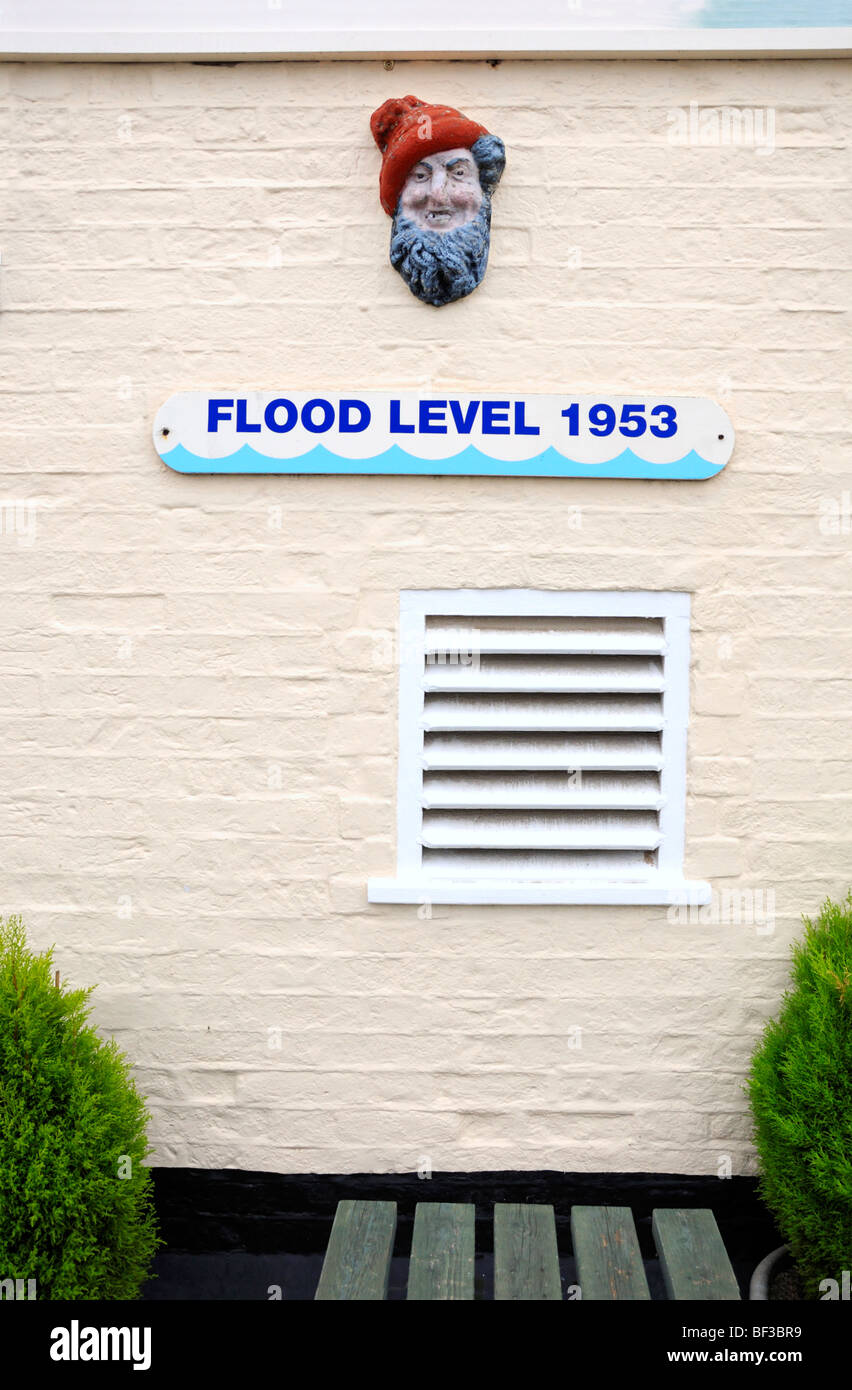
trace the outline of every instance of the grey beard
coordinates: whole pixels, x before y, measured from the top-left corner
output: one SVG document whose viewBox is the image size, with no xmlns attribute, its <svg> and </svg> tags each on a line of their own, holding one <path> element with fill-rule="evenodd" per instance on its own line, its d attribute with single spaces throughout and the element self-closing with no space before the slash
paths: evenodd
<svg viewBox="0 0 852 1390">
<path fill-rule="evenodd" d="M 490 233 L 490 199 L 486 193 L 473 221 L 443 233 L 421 228 L 397 211 L 393 219 L 390 248 L 390 260 L 416 297 L 431 305 L 441 306 L 470 294 L 481 282 L 487 265 Z"/>
</svg>

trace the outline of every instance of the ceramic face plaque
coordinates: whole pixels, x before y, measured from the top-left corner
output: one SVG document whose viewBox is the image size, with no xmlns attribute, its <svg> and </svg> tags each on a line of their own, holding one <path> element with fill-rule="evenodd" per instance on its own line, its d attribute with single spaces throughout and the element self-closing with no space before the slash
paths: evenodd
<svg viewBox="0 0 852 1390">
<path fill-rule="evenodd" d="M 382 157 L 379 198 L 392 221 L 389 259 L 416 297 L 433 306 L 442 306 L 470 294 L 481 282 L 487 266 L 490 237 L 491 199 L 505 166 L 504 142 L 452 107 L 428 104 L 411 95 L 388 100 L 372 114 L 371 130 Z"/>
</svg>

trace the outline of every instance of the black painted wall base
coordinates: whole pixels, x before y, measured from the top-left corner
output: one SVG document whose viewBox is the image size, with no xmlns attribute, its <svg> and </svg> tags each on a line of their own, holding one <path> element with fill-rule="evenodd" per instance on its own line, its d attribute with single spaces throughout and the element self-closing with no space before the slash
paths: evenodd
<svg viewBox="0 0 852 1390">
<path fill-rule="evenodd" d="M 492 1207 L 495 1202 L 539 1202 L 554 1205 L 560 1251 L 570 1249 L 570 1208 L 576 1204 L 628 1206 L 632 1209 L 643 1254 L 652 1259 L 655 1253 L 651 1231 L 651 1213 L 654 1207 L 708 1207 L 713 1210 L 731 1260 L 756 1263 L 781 1241 L 765 1208 L 757 1196 L 755 1178 L 738 1176 L 725 1179 L 667 1174 L 567 1173 L 555 1171 L 519 1172 L 440 1173 L 424 1180 L 413 1174 L 301 1175 L 225 1170 L 154 1168 L 155 1196 L 161 1231 L 169 1253 L 320 1254 L 324 1251 L 338 1201 L 343 1198 L 394 1199 L 398 1205 L 397 1254 L 409 1250 L 415 1205 L 419 1200 L 471 1202 L 477 1206 L 477 1251 L 492 1249 Z"/>
</svg>

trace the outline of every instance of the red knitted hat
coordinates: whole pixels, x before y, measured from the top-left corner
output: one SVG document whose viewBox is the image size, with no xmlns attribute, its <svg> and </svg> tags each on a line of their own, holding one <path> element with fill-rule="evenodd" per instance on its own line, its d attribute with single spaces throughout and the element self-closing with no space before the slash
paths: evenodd
<svg viewBox="0 0 852 1390">
<path fill-rule="evenodd" d="M 403 185 L 410 170 L 427 155 L 456 148 L 470 148 L 479 137 L 488 133 L 485 128 L 451 107 L 425 103 L 411 95 L 387 100 L 371 115 L 371 131 L 383 158 L 380 176 L 380 200 L 385 211 L 390 215 L 394 214 Z"/>
</svg>

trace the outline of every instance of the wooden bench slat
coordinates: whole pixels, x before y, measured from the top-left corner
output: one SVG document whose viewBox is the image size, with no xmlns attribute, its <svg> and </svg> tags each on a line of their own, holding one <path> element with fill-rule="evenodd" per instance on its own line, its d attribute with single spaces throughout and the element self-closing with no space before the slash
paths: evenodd
<svg viewBox="0 0 852 1390">
<path fill-rule="evenodd" d="M 387 1297 L 388 1277 L 396 1230 L 397 1211 L 396 1202 L 353 1200 L 341 1200 L 338 1204 L 317 1290 L 314 1300 L 383 1300 Z"/>
<path fill-rule="evenodd" d="M 573 1247 L 577 1265 L 577 1281 L 580 1287 L 582 1300 L 650 1300 L 650 1294 L 632 1214 L 629 1208 L 616 1207 L 573 1206 L 571 1214 L 571 1224 Z"/>
<path fill-rule="evenodd" d="M 470 1300 L 474 1298 L 475 1205 L 437 1202 L 433 1203 L 418 1203 L 416 1207 L 408 1281 L 407 1298 L 411 1300 Z"/>
<path fill-rule="evenodd" d="M 562 1300 L 558 1258 L 554 1212 L 553 1206 L 534 1204 L 496 1204 L 494 1210 L 494 1300 Z"/>
<path fill-rule="evenodd" d="M 667 1294 L 673 1300 L 741 1300 L 738 1284 L 714 1217 L 710 1209 L 656 1209 L 652 1215 L 652 1226 L 657 1249 L 661 1261 Z"/>
</svg>

